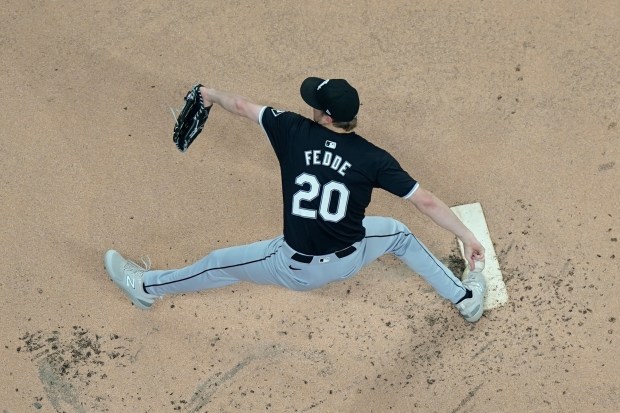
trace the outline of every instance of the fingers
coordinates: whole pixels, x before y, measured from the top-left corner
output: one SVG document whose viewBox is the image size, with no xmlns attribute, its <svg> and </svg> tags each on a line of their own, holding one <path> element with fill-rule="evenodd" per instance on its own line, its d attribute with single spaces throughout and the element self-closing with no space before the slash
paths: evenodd
<svg viewBox="0 0 620 413">
<path fill-rule="evenodd" d="M 484 267 L 484 262 L 485 258 L 484 249 L 480 244 L 476 245 L 465 245 L 464 251 L 466 260 L 471 271 L 481 271 Z"/>
<path fill-rule="evenodd" d="M 212 101 L 209 98 L 206 87 L 203 86 L 199 88 L 199 90 L 204 102 L 205 102 L 205 106 L 210 106 L 212 105 Z"/>
<path fill-rule="evenodd" d="M 473 271 L 475 267 L 475 263 L 477 259 L 477 255 L 476 252 L 466 247 L 465 252 L 465 258 L 468 264 L 469 270 Z"/>
<path fill-rule="evenodd" d="M 472 259 L 474 266 L 471 270 L 476 272 L 484 270 L 485 258 L 484 250 L 481 246 L 482 250 L 483 251 L 475 251 L 472 255 Z"/>
<path fill-rule="evenodd" d="M 467 260 L 470 271 L 475 272 L 479 272 L 483 270 L 485 266 L 485 263 L 484 258 L 480 259 L 476 257 L 475 259 L 473 255 L 467 259 Z"/>
</svg>

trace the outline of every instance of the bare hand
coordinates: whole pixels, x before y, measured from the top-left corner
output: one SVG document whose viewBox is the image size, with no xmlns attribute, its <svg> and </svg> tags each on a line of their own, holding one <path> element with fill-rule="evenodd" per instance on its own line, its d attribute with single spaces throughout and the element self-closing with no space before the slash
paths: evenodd
<svg viewBox="0 0 620 413">
<path fill-rule="evenodd" d="M 485 250 L 478 240 L 474 238 L 473 240 L 463 241 L 464 252 L 465 258 L 469 265 L 469 269 L 473 272 L 476 268 L 476 262 L 482 262 L 482 268 L 484 268 Z"/>
<path fill-rule="evenodd" d="M 211 106 L 213 103 L 209 98 L 207 90 L 207 88 L 203 86 L 199 89 L 205 105 L 205 107 Z"/>
</svg>

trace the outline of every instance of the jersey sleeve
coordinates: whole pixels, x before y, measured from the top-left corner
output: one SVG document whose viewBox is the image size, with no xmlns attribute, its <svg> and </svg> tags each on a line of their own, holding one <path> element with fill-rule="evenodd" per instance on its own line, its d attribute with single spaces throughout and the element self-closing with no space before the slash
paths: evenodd
<svg viewBox="0 0 620 413">
<path fill-rule="evenodd" d="M 291 140 L 295 135 L 294 131 L 299 125 L 301 116 L 291 112 L 279 110 L 269 107 L 264 107 L 259 116 L 259 123 L 267 136 L 279 160 L 286 153 Z"/>
<path fill-rule="evenodd" d="M 404 171 L 398 162 L 392 155 L 387 152 L 384 152 L 377 172 L 376 183 L 377 187 L 385 190 L 397 196 L 404 198 L 409 198 L 417 189 L 419 185 L 406 171 Z"/>
</svg>

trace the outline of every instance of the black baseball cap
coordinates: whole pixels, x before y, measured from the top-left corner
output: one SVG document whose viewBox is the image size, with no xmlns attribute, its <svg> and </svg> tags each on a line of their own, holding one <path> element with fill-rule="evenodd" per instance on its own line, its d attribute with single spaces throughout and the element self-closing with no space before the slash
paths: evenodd
<svg viewBox="0 0 620 413">
<path fill-rule="evenodd" d="M 348 122 L 353 120 L 356 116 L 358 112 L 360 104 L 359 97 L 356 89 L 351 86 L 345 79 L 323 79 L 315 77 L 308 77 L 301 83 L 300 92 L 303 100 L 309 105 L 314 108 L 324 112 L 338 122 Z"/>
</svg>

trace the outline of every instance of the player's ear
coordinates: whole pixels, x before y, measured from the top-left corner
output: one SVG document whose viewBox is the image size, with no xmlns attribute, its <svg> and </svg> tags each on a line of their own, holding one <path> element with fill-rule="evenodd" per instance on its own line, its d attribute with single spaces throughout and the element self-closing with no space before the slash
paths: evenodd
<svg viewBox="0 0 620 413">
<path fill-rule="evenodd" d="M 326 113 L 324 111 L 322 114 L 324 123 L 328 125 L 334 124 L 333 123 L 334 121 L 332 117 Z"/>
</svg>

